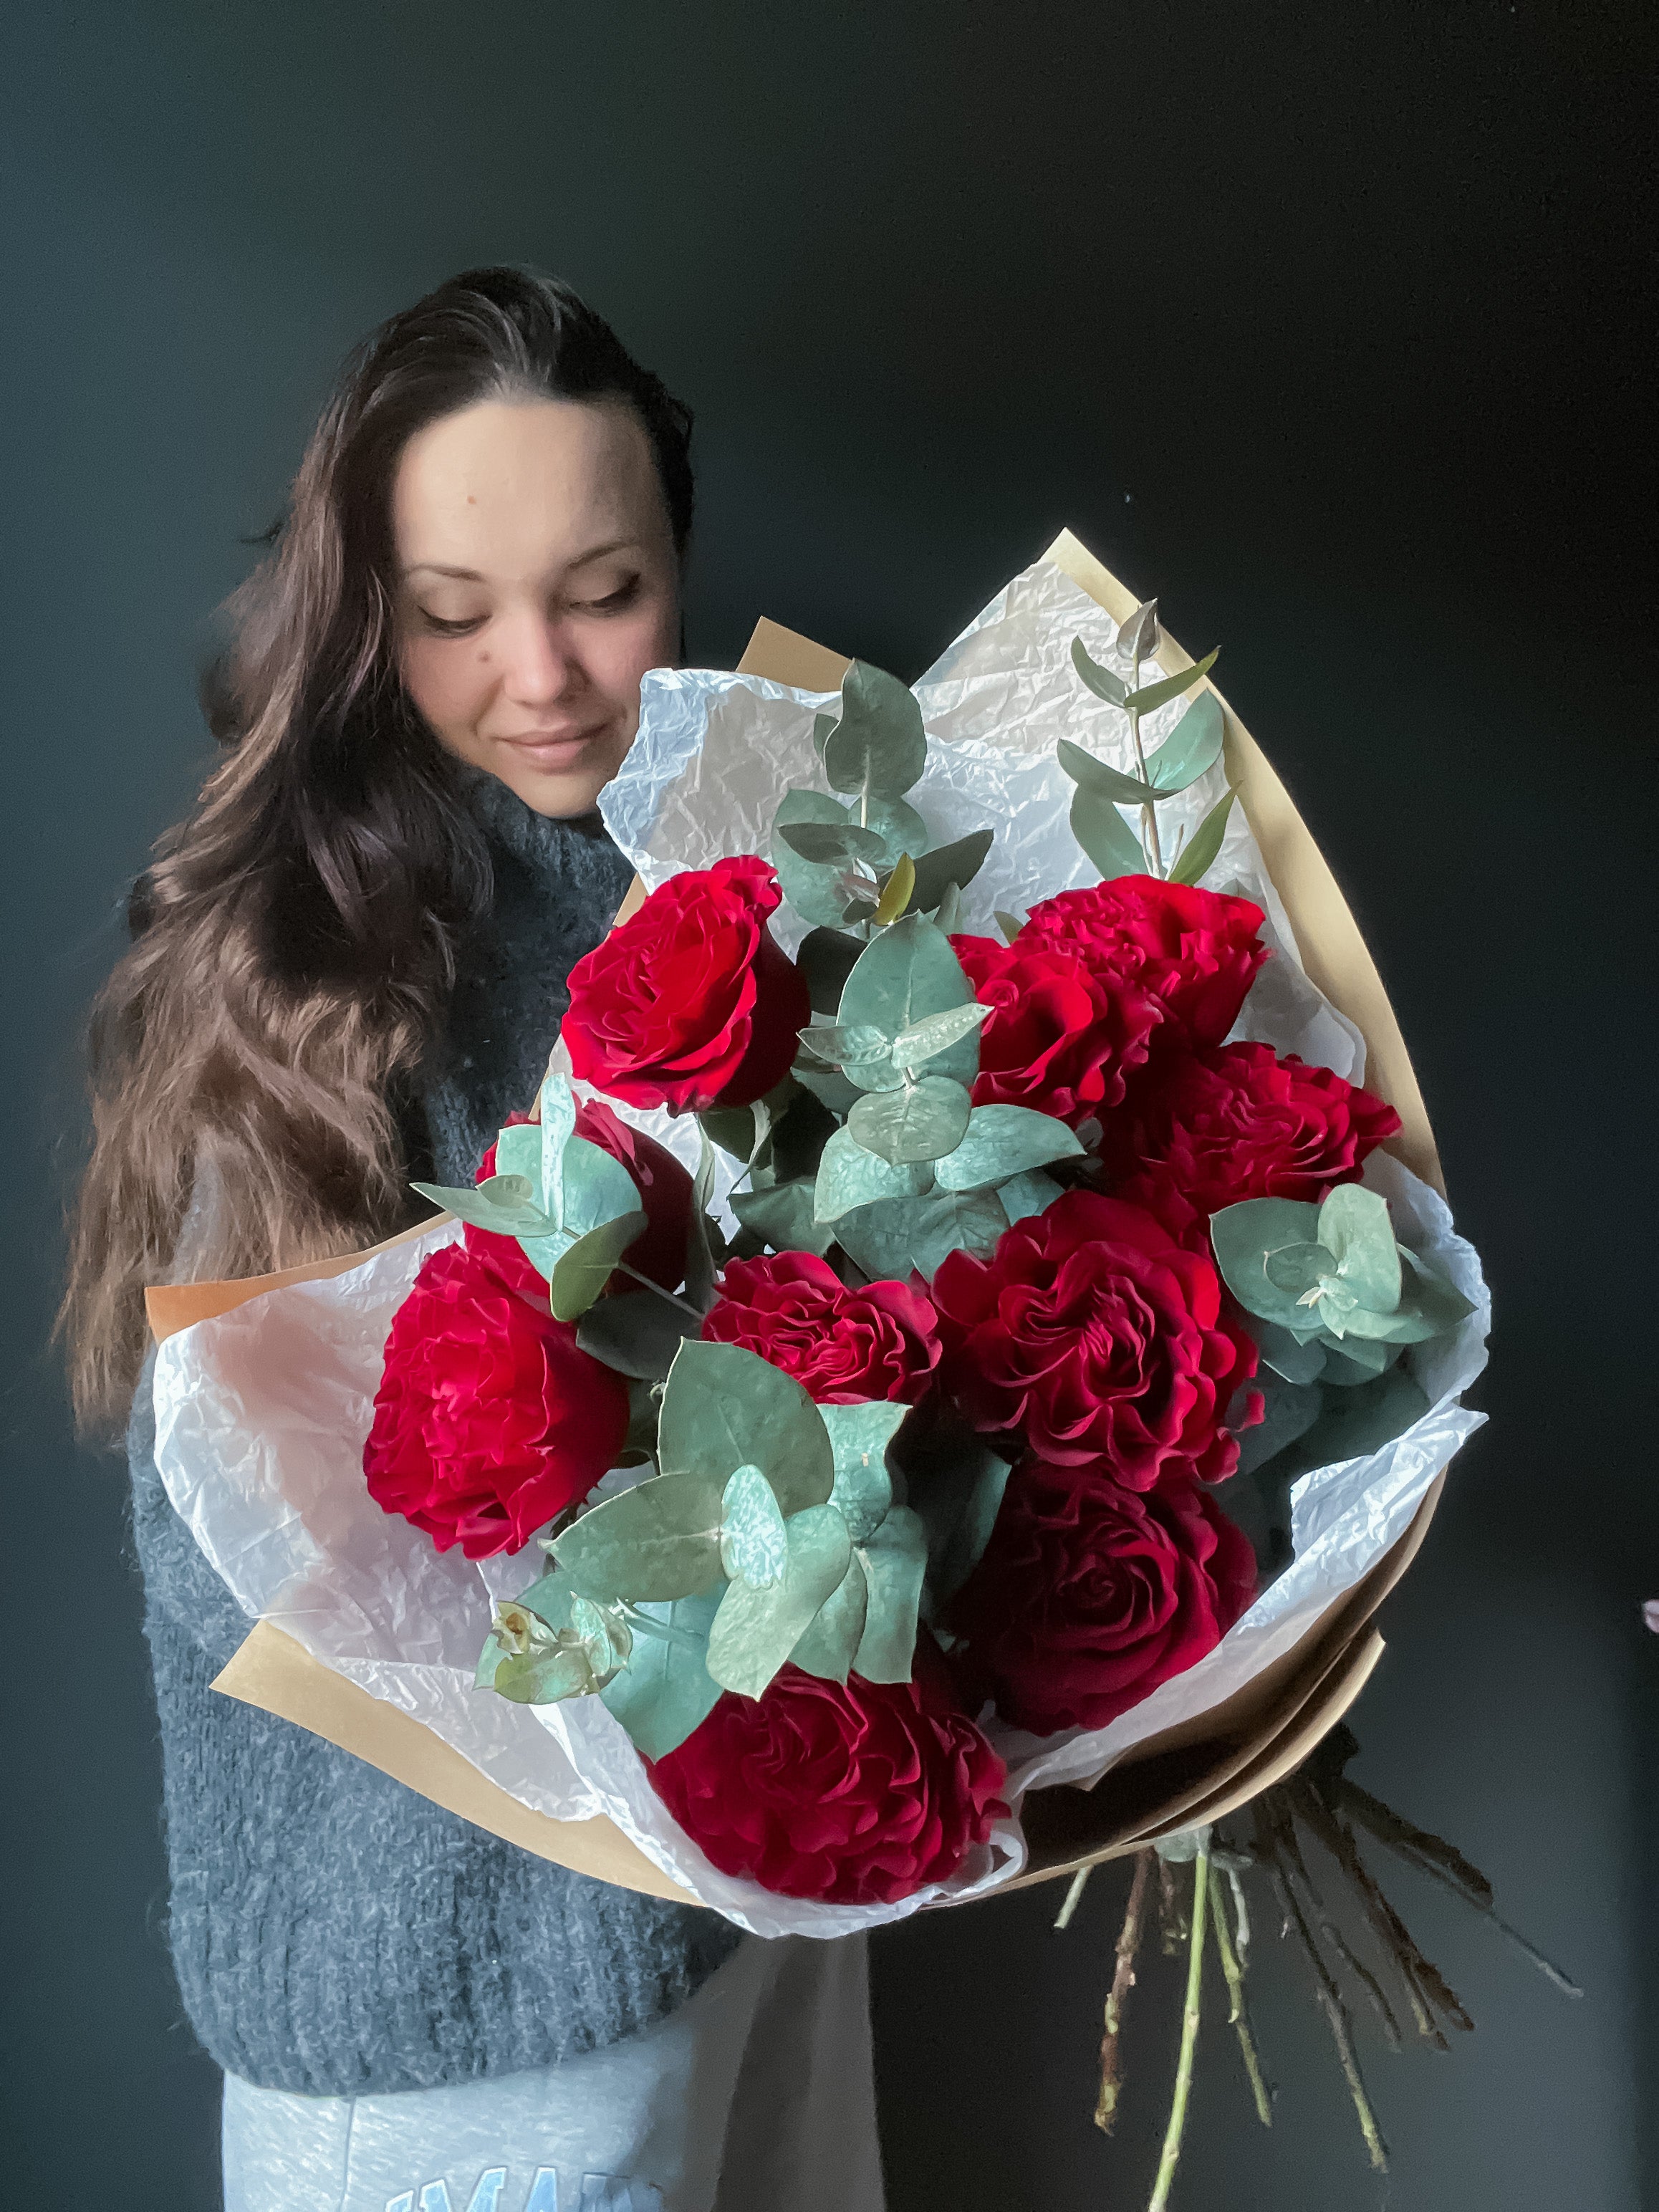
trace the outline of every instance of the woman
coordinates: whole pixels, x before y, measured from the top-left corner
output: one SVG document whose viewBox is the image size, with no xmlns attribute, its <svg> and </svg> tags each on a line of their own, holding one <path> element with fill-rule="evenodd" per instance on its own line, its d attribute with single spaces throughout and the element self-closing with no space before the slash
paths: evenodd
<svg viewBox="0 0 1659 2212">
<path fill-rule="evenodd" d="M 224 2069 L 227 2205 L 252 2212 L 324 2206 L 371 2212 L 550 2212 L 575 2204 L 853 2211 L 879 2205 L 861 1947 L 757 1942 L 720 1918 L 575 1876 L 475 1829 L 318 1738 L 210 1689 L 248 1626 L 169 1504 L 157 1474 L 141 1292 L 146 1281 L 249 1274 L 368 1244 L 414 1218 L 410 1179 L 466 1182 L 509 1110 L 532 1100 L 564 1005 L 566 972 L 604 934 L 629 877 L 594 807 L 635 736 L 644 671 L 675 659 L 692 505 L 689 415 L 565 287 L 509 269 L 459 276 L 376 331 L 353 355 L 307 447 L 273 552 L 232 602 L 236 633 L 208 701 L 228 756 L 133 894 L 133 944 L 101 996 L 92 1028 L 94 1149 L 79 1202 L 66 1318 L 82 1425 L 115 1425 L 131 1401 L 128 1447 L 162 1737 L 173 1960 L 196 2033 Z"/>
</svg>

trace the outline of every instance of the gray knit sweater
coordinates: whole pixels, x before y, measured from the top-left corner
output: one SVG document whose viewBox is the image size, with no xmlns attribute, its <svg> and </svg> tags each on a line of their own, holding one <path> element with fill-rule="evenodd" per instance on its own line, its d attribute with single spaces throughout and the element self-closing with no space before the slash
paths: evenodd
<svg viewBox="0 0 1659 2212">
<path fill-rule="evenodd" d="M 222 2066 L 265 2088 L 338 2096 L 414 2089 L 539 2067 L 634 2033 L 682 2002 L 733 1949 L 739 1933 L 714 1913 L 667 1904 L 572 1874 L 478 1830 L 309 1732 L 210 1690 L 250 1626 L 171 1507 L 155 1467 L 151 1355 L 136 1395 L 128 1443 L 136 1530 L 162 1741 L 172 1953 L 186 2011 L 200 2040 Z M 493 778 L 464 778 L 465 799 L 484 823 L 497 884 L 491 915 L 465 949 L 447 1035 L 420 1096 L 437 1180 L 465 1182 L 509 1109 L 531 1102 L 564 1006 L 567 969 L 600 938 L 625 888 L 629 872 L 596 816 L 567 823 L 538 817 Z"/>
</svg>

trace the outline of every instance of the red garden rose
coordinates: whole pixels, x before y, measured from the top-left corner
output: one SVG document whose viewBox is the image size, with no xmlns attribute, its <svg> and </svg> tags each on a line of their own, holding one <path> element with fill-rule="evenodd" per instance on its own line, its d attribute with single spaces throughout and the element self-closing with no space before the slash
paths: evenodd
<svg viewBox="0 0 1659 2212">
<path fill-rule="evenodd" d="M 927 1386 L 941 1356 L 935 1308 L 921 1290 L 896 1280 L 879 1280 L 854 1290 L 844 1285 L 826 1261 L 810 1254 L 791 1250 L 774 1256 L 726 1263 L 719 1300 L 702 1321 L 703 1339 L 740 1345 L 793 1376 L 819 1404 L 844 1404 L 880 1400 L 915 1403 Z"/>
<path fill-rule="evenodd" d="M 1246 899 L 1133 874 L 1059 895 L 1033 907 L 1017 943 L 1049 945 L 1073 954 L 1100 980 L 1135 988 L 1156 998 L 1166 1018 L 1152 1039 L 1155 1054 L 1174 1048 L 1194 1048 L 1220 1043 L 1236 1020 L 1252 981 L 1267 954 L 1257 934 L 1264 919 L 1262 909 Z"/>
<path fill-rule="evenodd" d="M 986 1841 L 1003 1805 L 1004 1765 L 955 1700 L 946 1670 L 925 1629 L 919 1636 L 911 1683 L 875 1684 L 852 1674 L 843 1686 L 787 1664 L 758 1701 L 726 1692 L 687 1741 L 647 1769 L 655 1789 L 676 1820 L 721 1872 L 755 1880 L 780 1894 L 848 1904 L 894 1903 L 953 1875 L 971 1848 Z"/>
<path fill-rule="evenodd" d="M 615 1461 L 625 1438 L 629 1407 L 624 1379 L 578 1347 L 574 1327 L 555 1321 L 546 1305 L 546 1286 L 512 1240 L 491 1237 L 539 1286 L 540 1311 L 487 1256 L 463 1241 L 443 1247 L 427 1260 L 392 1322 L 363 1462 L 368 1487 L 378 1504 L 427 1531 L 441 1551 L 459 1544 L 469 1559 L 517 1549 L 565 1507 L 586 1495 Z"/>
<path fill-rule="evenodd" d="M 1395 1109 L 1332 1073 L 1258 1042 L 1238 1042 L 1174 1060 L 1146 1079 L 1125 1112 L 1110 1125 L 1103 1153 L 1105 1165 L 1121 1177 L 1119 1195 L 1152 1208 L 1173 1226 L 1182 1201 L 1201 1219 L 1226 1205 L 1267 1195 L 1317 1202 L 1337 1183 L 1358 1180 L 1366 1156 L 1401 1126 Z"/>
<path fill-rule="evenodd" d="M 752 1103 L 781 1081 L 797 1054 L 799 1030 L 811 1019 L 807 982 L 765 927 L 781 896 L 775 872 L 759 858 L 742 855 L 672 877 L 572 969 L 562 1031 L 576 1075 L 632 1105 L 690 1111 Z"/>
<path fill-rule="evenodd" d="M 1223 1425 L 1237 1388 L 1255 1372 L 1255 1346 L 1223 1312 L 1219 1279 L 1209 1257 L 1181 1246 L 1144 1210 L 1078 1188 L 1005 1232 L 989 1261 L 953 1250 L 939 1266 L 931 1286 L 947 1350 L 946 1377 L 977 1426 L 988 1432 L 1017 1431 L 1036 1456 L 1060 1467 L 1099 1472 L 1138 1492 L 1171 1479 L 1221 1479 L 1237 1464 L 1237 1443 Z"/>
<path fill-rule="evenodd" d="M 994 939 L 957 935 L 951 941 L 978 999 L 995 1009 L 980 1031 L 980 1072 L 971 1093 L 975 1104 L 1013 1103 L 1042 1111 L 1073 1125 L 1109 1112 L 1123 1099 L 1127 1075 L 1146 1060 L 1150 1038 L 1161 1017 L 1158 1004 L 1139 988 L 1094 975 L 1079 958 L 1054 945 L 1002 944 Z"/>
<path fill-rule="evenodd" d="M 1256 1584 L 1256 1563 L 1252 1545 L 1200 1486 L 1182 1480 L 1139 1495 L 1109 1480 L 1029 1460 L 1013 1471 L 986 1554 L 951 1607 L 951 1626 L 966 1642 L 952 1662 L 976 1704 L 989 1696 L 1006 1722 L 1042 1735 L 1072 1726 L 1102 1727 L 1204 1656 L 1249 1607 Z"/>
<path fill-rule="evenodd" d="M 691 1177 L 682 1164 L 659 1142 L 626 1122 L 601 1100 L 578 1103 L 574 1132 L 616 1158 L 632 1176 L 648 1224 L 626 1255 L 629 1266 L 672 1291 L 684 1279 L 694 1194 Z M 515 1240 L 504 1239 L 495 1233 L 468 1228 L 467 1240 L 491 1257 L 506 1243 L 519 1252 Z M 496 1146 L 492 1143 L 481 1161 L 475 1180 L 481 1183 L 496 1172 Z M 515 1111 L 508 1115 L 507 1127 L 529 1122 L 531 1115 Z M 520 1251 L 524 1267 L 534 1277 L 536 1271 Z M 497 1262 L 516 1275 L 510 1261 L 498 1259 Z"/>
</svg>

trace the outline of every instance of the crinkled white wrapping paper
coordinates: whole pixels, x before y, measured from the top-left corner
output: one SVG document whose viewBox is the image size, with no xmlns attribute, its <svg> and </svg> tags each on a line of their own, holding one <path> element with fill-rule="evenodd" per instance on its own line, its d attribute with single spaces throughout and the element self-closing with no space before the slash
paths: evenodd
<svg viewBox="0 0 1659 2212">
<path fill-rule="evenodd" d="M 528 1710 L 471 1687 L 492 1594 L 514 1595 L 541 1571 L 539 1552 L 471 1565 L 373 1504 L 362 1478 L 362 1455 L 392 1318 L 426 1256 L 459 1231 L 447 1225 L 331 1280 L 276 1290 L 167 1340 L 156 1360 L 157 1462 L 171 1499 L 250 1618 L 266 1617 L 340 1674 L 418 1719 L 524 1804 L 559 1819 L 609 1816 L 656 1864 L 704 1901 L 756 1933 L 838 1935 L 995 1890 L 1024 1868 L 1018 1820 L 1006 1821 L 953 1881 L 892 1906 L 815 1906 L 720 1874 L 666 1815 L 626 1734 L 596 1698 Z M 1382 1451 L 1308 1474 L 1292 1492 L 1294 1562 L 1206 1658 L 1105 1729 L 1042 1740 L 1004 1732 L 1012 1797 L 1049 1783 L 1090 1784 L 1146 1736 L 1223 1702 L 1290 1647 L 1403 1535 L 1431 1481 L 1482 1418 L 1457 1401 L 1483 1365 L 1490 1308 L 1478 1261 L 1437 1195 L 1388 1156 L 1377 1154 L 1365 1179 L 1390 1199 L 1403 1238 L 1448 1273 L 1476 1308 L 1455 1334 L 1406 1355 L 1431 1410 Z M 1132 766 L 1076 680 L 1068 656 L 1074 635 L 1110 665 L 1112 620 L 1060 569 L 1041 562 L 1013 580 L 915 687 L 932 739 L 926 775 L 909 797 L 941 843 L 989 823 L 999 833 L 989 860 L 964 896 L 964 927 L 990 930 L 994 907 L 1022 914 L 1040 897 L 1097 880 L 1066 826 L 1072 787 L 1053 758 L 1062 734 Z M 811 721 L 835 697 L 795 693 L 757 678 L 668 670 L 647 678 L 639 738 L 601 805 L 612 833 L 649 885 L 726 854 L 767 850 L 772 811 L 788 783 L 822 787 Z M 1239 890 L 1265 908 L 1274 951 L 1235 1030 L 1361 1080 L 1364 1042 L 1301 971 L 1286 916 L 1237 808 L 1209 884 Z M 1160 811 L 1160 828 L 1191 830 L 1223 789 L 1219 768 Z M 617 1109 L 695 1165 L 698 1135 L 690 1120 Z M 1147 718 L 1153 743 L 1181 717 L 1178 702 Z M 785 914 L 780 933 L 792 946 L 803 933 Z"/>
</svg>

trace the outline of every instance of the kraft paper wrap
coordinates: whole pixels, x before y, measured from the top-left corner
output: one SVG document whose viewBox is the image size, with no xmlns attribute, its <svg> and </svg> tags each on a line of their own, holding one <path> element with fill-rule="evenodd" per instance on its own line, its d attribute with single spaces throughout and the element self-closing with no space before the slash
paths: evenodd
<svg viewBox="0 0 1659 2212">
<path fill-rule="evenodd" d="M 1011 1888 L 1071 1873 L 1085 1864 L 1127 1854 L 1156 1836 L 1224 1816 L 1295 1767 L 1351 1706 L 1383 1650 L 1371 1618 L 1419 1549 L 1444 1483 L 1433 1483 L 1405 1535 L 1293 1648 L 1222 1705 L 1136 1746 L 1090 1791 L 1062 1786 L 1028 1796 L 1023 1812 L 1031 1863 Z M 664 1898 L 684 1895 L 610 1820 L 558 1821 L 523 1807 L 420 1723 L 334 1673 L 269 1621 L 258 1623 L 212 1686 L 310 1729 L 488 1832 L 580 1873 Z M 1403 1127 L 1388 1148 L 1443 1195 L 1440 1164 L 1419 1085 L 1382 981 L 1334 877 L 1276 772 L 1211 681 L 1225 720 L 1225 768 L 1290 919 L 1305 971 L 1366 1039 L 1366 1085 L 1396 1108 Z M 364 1252 L 240 1281 L 152 1287 L 145 1295 L 150 1325 L 158 1340 L 278 1286 L 341 1274 L 369 1255 Z M 763 618 L 738 667 L 807 691 L 838 689 L 848 658 Z M 1138 599 L 1067 531 L 1045 554 L 1120 623 Z M 1193 665 L 1191 657 L 1164 631 L 1158 658 L 1171 674 Z M 628 919 L 646 895 L 636 880 L 617 916 Z"/>
</svg>

